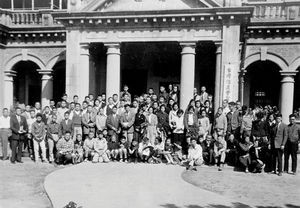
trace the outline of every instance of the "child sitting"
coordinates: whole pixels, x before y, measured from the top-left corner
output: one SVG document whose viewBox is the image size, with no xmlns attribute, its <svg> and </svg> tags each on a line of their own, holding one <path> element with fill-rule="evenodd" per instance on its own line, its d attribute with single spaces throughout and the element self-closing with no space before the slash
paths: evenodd
<svg viewBox="0 0 300 208">
<path fill-rule="evenodd" d="M 120 158 L 120 162 L 127 162 L 128 144 L 126 140 L 126 137 L 124 136 L 122 136 L 120 141 L 120 145 L 118 146 L 120 146 L 119 153 Z"/>
<path fill-rule="evenodd" d="M 156 137 L 153 148 L 150 148 L 151 152 L 150 156 L 151 154 L 150 161 L 152 161 L 154 163 L 160 163 L 162 162 L 161 157 L 163 155 L 164 149 L 164 143 L 162 142 L 162 138 L 160 137 Z"/>
<path fill-rule="evenodd" d="M 172 142 L 171 144 L 171 140 L 172 139 L 168 138 L 166 140 L 164 151 L 163 153 L 165 158 L 166 158 L 167 162 L 167 164 L 175 164 L 175 163 L 172 156 L 173 152 L 174 152 Z"/>
<path fill-rule="evenodd" d="M 174 144 L 174 151 L 172 155 L 174 160 L 177 164 L 181 164 L 183 160 L 182 148 L 181 143 L 180 141 L 175 141 Z"/>
<path fill-rule="evenodd" d="M 103 136 L 102 131 L 98 132 L 98 136 L 99 137 L 95 138 L 94 145 L 94 154 L 92 162 L 94 163 L 101 162 L 99 163 L 105 162 L 105 163 L 109 162 L 109 160 L 106 153 L 107 147 L 107 142 L 105 138 Z"/>
<path fill-rule="evenodd" d="M 225 157 L 226 159 L 226 154 L 227 144 L 224 138 L 224 136 L 218 136 L 217 139 L 214 144 L 214 149 L 215 165 L 218 165 L 219 168 L 217 169 L 220 171 L 222 171 L 223 166 L 224 168 Z"/>
<path fill-rule="evenodd" d="M 118 142 L 116 140 L 116 135 L 112 135 L 111 140 L 112 141 L 108 142 L 108 148 L 106 152 L 109 159 L 113 161 L 117 160 L 117 158 L 119 154 L 119 150 L 120 146 Z"/>
<path fill-rule="evenodd" d="M 94 132 L 89 132 L 88 136 L 84 141 L 83 147 L 84 151 L 84 155 L 85 159 L 84 161 L 86 162 L 91 159 L 94 155 L 94 148 L 93 150 L 94 142 Z"/>
<path fill-rule="evenodd" d="M 137 141 L 135 140 L 133 140 L 131 144 L 129 150 L 128 148 L 129 155 L 131 162 L 137 163 L 138 159 L 139 156 L 138 151 L 139 146 Z"/>
<path fill-rule="evenodd" d="M 83 156 L 84 152 L 83 147 L 82 135 L 81 134 L 77 134 L 76 136 L 76 140 L 74 146 L 74 151 L 72 155 L 72 160 L 73 164 L 77 164 L 82 162 L 83 160 Z"/>
<path fill-rule="evenodd" d="M 149 139 L 150 138 L 145 137 L 142 139 L 142 143 L 141 141 L 139 145 L 138 152 L 139 156 L 143 162 L 149 161 L 148 160 L 150 156 L 150 147 L 152 147 L 150 142 Z"/>
</svg>

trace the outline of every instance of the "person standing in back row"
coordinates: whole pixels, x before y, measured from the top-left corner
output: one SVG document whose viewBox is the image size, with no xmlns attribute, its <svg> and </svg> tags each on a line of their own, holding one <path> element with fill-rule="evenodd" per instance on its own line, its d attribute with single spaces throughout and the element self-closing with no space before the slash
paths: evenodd
<svg viewBox="0 0 300 208">
<path fill-rule="evenodd" d="M 11 163 L 13 163 L 13 165 L 16 161 L 20 163 L 23 163 L 21 159 L 22 155 L 22 148 L 25 137 L 25 135 L 28 130 L 27 122 L 25 117 L 21 116 L 21 108 L 17 107 L 16 110 L 16 114 L 11 116 L 10 121 L 10 127 L 12 132 L 11 141 L 11 150 L 12 148 Z"/>
<path fill-rule="evenodd" d="M 282 176 L 282 159 L 284 147 L 287 140 L 287 125 L 282 122 L 282 116 L 281 114 L 277 114 L 276 117 L 276 134 L 275 138 L 271 140 L 271 148 L 270 146 L 273 156 L 273 171 L 276 175 L 277 170 L 278 172 L 278 176 Z"/>
<path fill-rule="evenodd" d="M 295 175 L 296 175 L 297 165 L 297 156 L 298 146 L 300 139 L 300 128 L 296 123 L 296 116 L 293 114 L 292 113 L 289 117 L 290 124 L 288 125 L 287 130 L 287 141 L 285 145 L 284 152 L 284 172 L 288 173 L 289 167 L 289 157 L 291 154 L 292 162 L 292 174 Z"/>
</svg>

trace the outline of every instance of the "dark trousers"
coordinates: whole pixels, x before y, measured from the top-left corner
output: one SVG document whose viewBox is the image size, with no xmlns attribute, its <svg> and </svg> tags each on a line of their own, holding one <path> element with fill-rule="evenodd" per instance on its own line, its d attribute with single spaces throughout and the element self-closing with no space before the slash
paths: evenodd
<svg viewBox="0 0 300 208">
<path fill-rule="evenodd" d="M 285 144 L 284 157 L 284 171 L 288 171 L 289 165 L 289 158 L 291 154 L 292 162 L 292 172 L 296 172 L 297 166 L 297 158 L 298 144 L 297 142 L 293 142 L 287 141 L 286 146 Z"/>
<path fill-rule="evenodd" d="M 21 161 L 22 154 L 23 140 L 11 140 L 10 142 L 12 153 L 11 157 L 11 161 L 14 162 L 17 160 L 17 161 Z"/>
<path fill-rule="evenodd" d="M 5 160 L 7 158 L 8 154 L 7 155 L 8 151 L 8 141 L 9 129 L 1 129 L 0 132 L 0 141 L 2 145 L 2 152 L 3 160 Z"/>
<path fill-rule="evenodd" d="M 281 173 L 282 171 L 282 162 L 283 150 L 279 148 L 276 148 L 272 150 L 273 166 L 272 164 L 273 170 L 274 171 L 276 172 L 276 168 L 278 165 L 278 172 Z"/>
<path fill-rule="evenodd" d="M 60 153 L 57 153 L 56 156 L 56 163 L 59 164 L 65 164 L 63 165 L 70 163 L 72 163 L 72 154 L 70 153 L 62 153 L 64 154 Z"/>
</svg>

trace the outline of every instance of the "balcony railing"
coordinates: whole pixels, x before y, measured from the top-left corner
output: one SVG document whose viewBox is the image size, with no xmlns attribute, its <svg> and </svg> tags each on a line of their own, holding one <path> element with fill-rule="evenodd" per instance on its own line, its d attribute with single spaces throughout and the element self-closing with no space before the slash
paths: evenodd
<svg viewBox="0 0 300 208">
<path fill-rule="evenodd" d="M 51 14 L 52 10 L 33 10 L 35 11 L 21 10 L 12 11 L 6 10 L 0 10 L 0 24 L 2 24 L 9 27 L 31 27 L 38 26 L 36 27 L 45 26 L 62 26 L 56 22 L 53 18 Z"/>
<path fill-rule="evenodd" d="M 267 21 L 265 22 L 274 21 L 279 21 L 296 20 L 300 20 L 300 0 L 294 1 L 285 2 L 281 1 L 271 2 L 270 1 L 266 2 L 251 2 L 243 3 L 244 6 L 253 6 L 254 10 L 253 14 L 252 21 Z"/>
</svg>

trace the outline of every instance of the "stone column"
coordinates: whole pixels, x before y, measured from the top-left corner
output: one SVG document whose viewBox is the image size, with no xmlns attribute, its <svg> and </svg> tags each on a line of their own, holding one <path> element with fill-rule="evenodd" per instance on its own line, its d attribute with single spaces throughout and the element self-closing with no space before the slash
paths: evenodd
<svg viewBox="0 0 300 208">
<path fill-rule="evenodd" d="M 121 56 L 120 49 L 120 44 L 118 43 L 114 43 L 110 44 L 105 44 L 105 45 L 107 48 L 107 67 L 106 82 L 106 94 L 107 98 L 112 96 L 114 94 L 118 94 L 119 96 L 120 90 L 120 54 Z"/>
<path fill-rule="evenodd" d="M 284 123 L 288 124 L 289 120 L 289 115 L 292 114 L 293 110 L 294 94 L 294 77 L 297 73 L 297 71 L 281 71 L 282 78 L 281 83 L 281 90 L 280 105 L 280 109 Z"/>
<path fill-rule="evenodd" d="M 82 101 L 84 100 L 85 96 L 88 96 L 89 92 L 90 71 L 90 60 L 89 45 L 87 44 L 80 46 L 80 59 L 78 71 L 79 74 L 78 75 L 79 87 L 78 92 L 79 100 Z"/>
<path fill-rule="evenodd" d="M 48 70 L 39 70 L 39 72 L 42 76 L 42 80 L 41 95 L 41 104 L 44 109 L 45 106 L 49 106 L 50 99 L 51 100 L 53 97 L 53 84 L 52 69 Z"/>
<path fill-rule="evenodd" d="M 242 106 L 244 103 L 244 85 L 245 81 L 244 77 L 245 79 L 246 70 L 243 68 L 242 68 L 239 73 L 239 83 L 240 81 L 239 86 L 240 86 L 239 93 L 239 99 L 241 103 Z"/>
<path fill-rule="evenodd" d="M 180 108 L 184 110 L 187 108 L 189 102 L 193 97 L 194 84 L 195 76 L 195 51 L 196 43 L 192 42 L 188 43 L 180 43 L 180 44 L 182 48 L 181 57 L 181 71 L 180 92 Z"/>
<path fill-rule="evenodd" d="M 215 43 L 216 47 L 216 59 L 215 84 L 214 102 L 214 112 L 217 112 L 217 110 L 221 105 L 220 96 L 221 98 L 221 81 L 222 63 L 222 42 L 217 42 Z"/>
<path fill-rule="evenodd" d="M 14 71 L 5 71 L 4 74 L 4 96 L 3 94 L 4 102 L 3 101 L 4 106 L 3 107 L 10 109 L 13 105 L 14 104 L 13 102 L 14 88 L 13 90 L 14 85 L 13 80 L 14 82 L 14 77 L 16 76 L 16 72 Z"/>
</svg>

